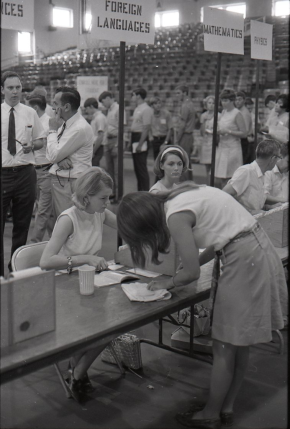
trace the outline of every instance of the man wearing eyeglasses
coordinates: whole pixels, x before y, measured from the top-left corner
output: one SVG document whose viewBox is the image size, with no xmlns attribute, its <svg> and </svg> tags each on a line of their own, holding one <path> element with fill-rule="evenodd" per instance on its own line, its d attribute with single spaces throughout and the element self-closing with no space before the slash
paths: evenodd
<svg viewBox="0 0 290 429">
<path fill-rule="evenodd" d="M 30 107 L 20 103 L 22 88 L 20 78 L 17 73 L 9 70 L 2 74 L 1 85 L 1 91 L 4 96 L 4 101 L 1 106 L 1 128 L 2 150 L 2 176 L 3 198 L 3 223 L 5 227 L 7 211 L 12 202 L 12 213 L 13 223 L 11 257 L 16 249 L 26 244 L 31 219 L 34 205 L 36 188 L 36 180 L 34 151 L 42 148 L 44 143 L 45 133 L 35 110 Z M 7 266 L 11 272 L 11 260 Z"/>
<path fill-rule="evenodd" d="M 80 113 L 79 110 L 81 99 L 79 92 L 73 88 L 67 87 L 59 87 L 56 91 L 52 105 L 55 115 L 49 119 L 49 133 L 47 139 L 47 145 L 46 156 L 49 162 L 54 163 L 49 171 L 52 177 L 52 197 L 54 214 L 57 217 L 65 210 L 72 206 L 72 195 L 74 191 L 74 182 L 82 173 L 92 166 L 93 145 L 94 137 L 92 128 Z"/>
<path fill-rule="evenodd" d="M 259 143 L 256 150 L 256 160 L 249 164 L 243 165 L 237 169 L 223 190 L 231 195 L 252 214 L 257 214 L 263 209 L 266 199 L 264 184 L 265 178 L 265 173 L 273 169 L 278 159 L 281 158 L 279 154 L 279 145 L 273 140 L 264 140 Z"/>
</svg>

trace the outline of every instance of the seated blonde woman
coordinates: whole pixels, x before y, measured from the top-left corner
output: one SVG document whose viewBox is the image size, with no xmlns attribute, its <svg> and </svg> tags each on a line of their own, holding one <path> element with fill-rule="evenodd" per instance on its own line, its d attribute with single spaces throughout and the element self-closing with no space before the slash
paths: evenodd
<svg viewBox="0 0 290 429">
<path fill-rule="evenodd" d="M 87 172 L 77 179 L 75 183 L 75 192 L 73 196 L 74 206 L 62 212 L 58 218 L 51 237 L 43 253 L 40 263 L 41 268 L 46 269 L 60 269 L 67 268 L 69 275 L 73 268 L 84 264 L 88 264 L 93 266 L 100 271 L 107 268 L 108 264 L 106 260 L 98 254 L 102 247 L 102 242 L 103 224 L 104 224 L 116 229 L 116 218 L 115 214 L 108 210 L 107 207 L 113 186 L 113 182 L 110 176 L 102 169 L 98 167 L 91 167 Z M 91 349 L 74 356 L 70 359 L 70 377 L 67 383 L 67 386 L 73 398 L 80 402 L 83 394 L 93 391 L 94 389 L 88 377 L 87 370 L 107 344 Z"/>
<path fill-rule="evenodd" d="M 160 180 L 158 181 L 151 187 L 150 192 L 156 193 L 170 190 L 177 186 L 180 180 L 182 173 L 187 171 L 189 166 L 189 161 L 187 153 L 179 146 L 171 145 L 169 146 L 165 146 L 163 150 L 160 151 L 155 161 L 154 166 L 154 173 Z"/>
</svg>

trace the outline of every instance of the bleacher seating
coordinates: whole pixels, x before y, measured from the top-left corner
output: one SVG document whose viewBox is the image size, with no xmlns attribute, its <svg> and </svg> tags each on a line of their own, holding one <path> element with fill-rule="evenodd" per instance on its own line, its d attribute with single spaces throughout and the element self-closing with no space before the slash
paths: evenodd
<svg viewBox="0 0 290 429">
<path fill-rule="evenodd" d="M 131 92 L 134 87 L 143 86 L 147 89 L 149 97 L 157 94 L 165 100 L 171 111 L 176 110 L 176 104 L 172 97 L 174 88 L 180 83 L 186 83 L 196 106 L 197 111 L 202 111 L 203 107 L 202 101 L 208 94 L 214 94 L 215 88 L 215 74 L 217 63 L 217 54 L 204 51 L 202 41 L 202 24 L 184 24 L 176 28 L 156 30 L 155 41 L 154 45 L 126 45 L 125 83 L 125 105 L 130 117 L 134 107 L 131 103 Z M 120 52 L 119 47 L 102 46 L 97 49 L 72 49 L 52 55 L 44 59 L 38 64 L 23 64 L 13 68 L 22 76 L 23 86 L 32 90 L 37 82 L 44 82 L 48 91 L 50 102 L 56 87 L 63 85 L 75 86 L 77 75 L 105 75 L 109 77 L 109 88 L 118 98 L 119 86 L 119 64 Z M 260 97 L 266 88 L 279 88 L 279 80 L 284 82 L 281 90 L 285 91 L 289 86 L 284 70 L 288 71 L 289 25 L 288 19 L 269 17 L 266 22 L 274 24 L 274 61 L 260 61 Z M 250 58 L 250 37 L 245 37 L 245 56 L 237 55 L 223 54 L 222 59 L 220 88 L 230 87 L 236 90 L 244 90 L 249 96 L 254 94 L 256 82 L 256 62 Z"/>
</svg>

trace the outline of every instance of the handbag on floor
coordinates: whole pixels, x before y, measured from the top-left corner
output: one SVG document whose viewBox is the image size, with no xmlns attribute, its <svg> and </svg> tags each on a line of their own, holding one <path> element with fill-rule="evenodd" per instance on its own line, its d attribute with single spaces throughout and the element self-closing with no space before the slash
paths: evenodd
<svg viewBox="0 0 290 429">
<path fill-rule="evenodd" d="M 141 354 L 140 341 L 138 337 L 130 333 L 126 333 L 114 339 L 111 343 L 114 349 L 119 360 L 123 366 L 136 370 L 142 368 L 142 361 Z M 101 354 L 102 361 L 110 363 L 117 364 L 116 360 L 108 347 L 106 347 Z"/>
</svg>

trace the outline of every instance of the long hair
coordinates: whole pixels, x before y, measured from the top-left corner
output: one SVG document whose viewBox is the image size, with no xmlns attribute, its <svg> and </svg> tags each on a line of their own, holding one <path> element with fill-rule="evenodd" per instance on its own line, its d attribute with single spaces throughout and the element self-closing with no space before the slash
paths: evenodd
<svg viewBox="0 0 290 429">
<path fill-rule="evenodd" d="M 136 192 L 128 194 L 124 196 L 118 209 L 117 219 L 118 231 L 123 240 L 129 245 L 131 252 L 132 259 L 135 265 L 144 268 L 148 254 L 148 250 L 152 251 L 151 260 L 156 265 L 161 263 L 158 258 L 159 253 L 167 254 L 170 243 L 170 233 L 166 223 L 164 204 L 178 195 L 182 193 L 196 189 L 201 187 L 190 181 L 182 183 L 179 187 L 167 192 L 161 192 L 157 194 L 146 192 Z"/>
</svg>

